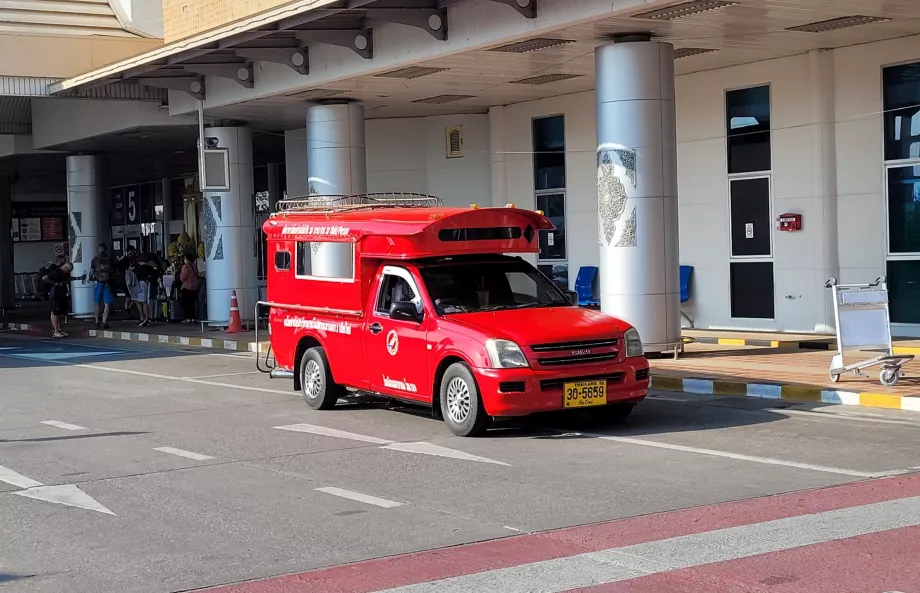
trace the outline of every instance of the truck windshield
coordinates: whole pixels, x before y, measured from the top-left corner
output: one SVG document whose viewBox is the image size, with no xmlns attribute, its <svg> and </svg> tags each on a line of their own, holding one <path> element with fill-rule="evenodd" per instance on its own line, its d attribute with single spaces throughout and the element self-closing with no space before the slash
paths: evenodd
<svg viewBox="0 0 920 593">
<path fill-rule="evenodd" d="M 440 315 L 446 315 L 476 312 L 554 306 L 565 306 L 569 304 L 563 293 L 543 275 L 527 263 L 522 261 L 488 262 L 477 261 L 440 265 L 422 268 L 421 276 Z"/>
</svg>

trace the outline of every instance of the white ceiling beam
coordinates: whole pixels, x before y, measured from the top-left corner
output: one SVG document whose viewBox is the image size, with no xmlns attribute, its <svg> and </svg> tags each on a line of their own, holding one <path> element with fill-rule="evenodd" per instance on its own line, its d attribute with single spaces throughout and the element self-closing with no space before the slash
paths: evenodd
<svg viewBox="0 0 920 593">
<path fill-rule="evenodd" d="M 436 39 L 443 41 L 447 40 L 448 28 L 447 11 L 444 9 L 432 8 L 364 8 L 366 18 L 381 21 L 402 24 L 419 28 L 426 31 Z"/>
<path fill-rule="evenodd" d="M 235 50 L 235 53 L 238 57 L 253 61 L 258 61 L 271 62 L 285 65 L 291 68 L 300 74 L 305 75 L 309 75 L 309 56 L 307 48 L 240 48 Z"/>
<path fill-rule="evenodd" d="M 302 30 L 296 31 L 297 38 L 306 43 L 319 43 L 345 47 L 352 50 L 364 59 L 373 59 L 373 34 L 371 29 L 360 29 L 326 30 Z"/>
</svg>

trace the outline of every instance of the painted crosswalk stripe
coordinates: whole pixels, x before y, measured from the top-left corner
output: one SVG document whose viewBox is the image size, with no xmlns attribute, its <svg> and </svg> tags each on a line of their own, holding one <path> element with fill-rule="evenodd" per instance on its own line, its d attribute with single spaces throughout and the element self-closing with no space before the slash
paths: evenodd
<svg viewBox="0 0 920 593">
<path fill-rule="evenodd" d="M 204 461 L 214 459 L 214 457 L 180 449 L 171 447 L 159 447 L 153 449 L 157 451 L 182 457 L 198 461 Z"/>
<path fill-rule="evenodd" d="M 44 485 L 42 483 L 27 477 L 9 468 L 0 465 L 0 481 L 4 482 L 13 486 L 20 488 L 30 488 Z"/>
<path fill-rule="evenodd" d="M 753 524 L 592 552 L 455 577 L 380 590 L 376 593 L 464 593 L 474 591 L 500 591 L 504 593 L 557 593 L 619 582 L 641 577 L 738 559 L 916 525 L 920 525 L 920 497 L 909 498 Z"/>
<path fill-rule="evenodd" d="M 503 462 L 453 449 L 425 442 L 418 442 L 414 443 L 393 443 L 380 448 L 385 449 L 413 453 L 470 461 L 492 464 L 496 465 L 509 466 L 510 464 Z"/>
<path fill-rule="evenodd" d="M 401 503 L 390 500 L 377 497 L 370 495 L 348 490 L 335 487 L 316 488 L 317 491 L 347 499 L 367 504 L 384 508 L 393 508 L 403 506 Z"/>
<path fill-rule="evenodd" d="M 306 433 L 318 435 L 365 442 L 382 445 L 387 445 L 394 442 L 392 441 L 379 438 L 316 425 L 302 423 L 298 424 L 274 427 L 275 429 L 289 431 Z"/>
<path fill-rule="evenodd" d="M 59 421 L 51 420 L 41 421 L 42 425 L 43 424 L 66 430 L 73 431 L 87 430 L 87 428 L 82 426 L 77 425 Z"/>
</svg>

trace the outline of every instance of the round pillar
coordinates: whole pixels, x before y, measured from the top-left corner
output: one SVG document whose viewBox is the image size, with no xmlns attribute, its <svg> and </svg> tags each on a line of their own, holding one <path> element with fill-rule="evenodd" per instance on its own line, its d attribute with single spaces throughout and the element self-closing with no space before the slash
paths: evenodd
<svg viewBox="0 0 920 593">
<path fill-rule="evenodd" d="M 229 320 L 231 294 L 235 289 L 242 319 L 251 319 L 258 296 L 257 268 L 258 262 L 255 246 L 259 240 L 260 229 L 255 227 L 252 145 L 251 129 L 237 127 L 212 127 L 205 131 L 206 138 L 217 138 L 217 147 L 229 151 L 229 191 L 204 191 L 201 207 L 202 214 L 206 267 L 207 319 L 222 323 Z"/>
<path fill-rule="evenodd" d="M 367 193 L 365 126 L 363 106 L 352 103 L 330 103 L 310 106 L 307 110 L 307 154 L 308 186 L 310 195 L 335 196 Z M 330 242 L 313 244 L 310 275 L 322 277 L 350 277 L 353 270 L 353 252 L 350 245 Z"/>
<path fill-rule="evenodd" d="M 632 36 L 598 48 L 595 54 L 597 117 L 597 171 L 600 253 L 599 284 L 602 311 L 625 320 L 636 327 L 648 351 L 661 351 L 680 341 L 679 255 L 673 45 Z"/>
<path fill-rule="evenodd" d="M 109 210 L 101 167 L 101 159 L 96 155 L 72 155 L 66 157 L 67 199 L 68 205 L 70 260 L 73 264 L 73 276 L 89 275 L 92 261 L 96 254 L 100 243 L 109 245 L 109 253 L 112 253 L 110 242 L 111 230 L 109 223 Z M 93 282 L 75 282 L 71 284 L 71 314 L 76 317 L 88 317 L 94 315 L 94 305 Z"/>
</svg>

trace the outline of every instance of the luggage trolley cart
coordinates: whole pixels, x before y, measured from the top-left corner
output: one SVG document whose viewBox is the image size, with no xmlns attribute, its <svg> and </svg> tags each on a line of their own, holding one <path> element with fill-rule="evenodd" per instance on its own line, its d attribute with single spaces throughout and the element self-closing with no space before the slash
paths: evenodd
<svg viewBox="0 0 920 593">
<path fill-rule="evenodd" d="M 837 352 L 832 360 L 829 372 L 830 379 L 836 383 L 842 374 L 852 370 L 857 377 L 868 377 L 861 370 L 878 365 L 882 366 L 879 377 L 881 385 L 892 386 L 897 384 L 902 372 L 901 367 L 915 357 L 911 355 L 895 355 L 892 348 L 888 304 L 888 294 L 886 278 L 882 276 L 870 284 L 840 285 L 834 277 L 827 281 L 826 287 L 831 289 L 833 294 L 837 344 Z M 848 365 L 844 364 L 844 351 L 855 349 L 885 349 L 885 354 Z"/>
</svg>

